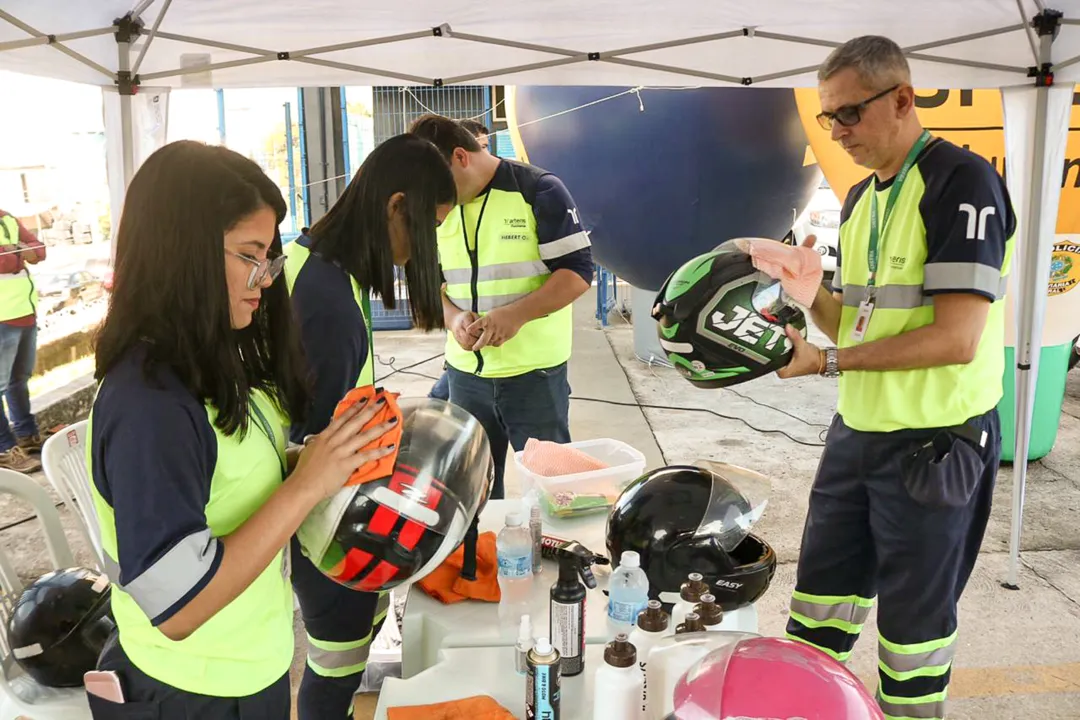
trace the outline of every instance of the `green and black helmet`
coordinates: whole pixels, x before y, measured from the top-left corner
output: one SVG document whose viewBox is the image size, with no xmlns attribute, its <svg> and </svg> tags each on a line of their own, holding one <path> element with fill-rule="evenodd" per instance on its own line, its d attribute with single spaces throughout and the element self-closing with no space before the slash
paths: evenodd
<svg viewBox="0 0 1080 720">
<path fill-rule="evenodd" d="M 735 385 L 776 371 L 789 363 L 793 347 L 785 332 L 785 325 L 791 324 L 806 337 L 806 322 L 803 312 L 784 292 L 778 280 L 755 268 L 744 240 L 736 239 L 724 243 L 712 251 L 691 259 L 672 274 L 658 293 L 651 315 L 657 321 L 660 344 L 674 367 L 696 387 L 713 388 Z"/>
</svg>

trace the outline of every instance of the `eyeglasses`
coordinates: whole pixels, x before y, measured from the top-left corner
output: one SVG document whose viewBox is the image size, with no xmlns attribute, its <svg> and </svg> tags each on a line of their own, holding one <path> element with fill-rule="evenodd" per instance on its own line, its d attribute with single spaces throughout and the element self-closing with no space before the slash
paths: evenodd
<svg viewBox="0 0 1080 720">
<path fill-rule="evenodd" d="M 226 252 L 249 263 L 253 266 L 248 278 L 247 286 L 249 290 L 257 289 L 269 275 L 271 283 L 278 277 L 283 269 L 286 259 L 285 255 L 278 256 L 261 260 L 225 248 Z"/>
<path fill-rule="evenodd" d="M 832 112 L 821 112 L 816 117 L 819 124 L 823 129 L 831 131 L 834 120 L 842 126 L 847 127 L 853 126 L 861 121 L 861 113 L 871 103 L 887 95 L 900 86 L 897 84 L 859 103 L 843 106 Z"/>
</svg>

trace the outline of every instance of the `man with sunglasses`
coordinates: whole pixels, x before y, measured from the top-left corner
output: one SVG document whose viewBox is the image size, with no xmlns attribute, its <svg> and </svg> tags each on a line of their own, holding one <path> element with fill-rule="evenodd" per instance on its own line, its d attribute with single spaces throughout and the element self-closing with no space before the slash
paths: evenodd
<svg viewBox="0 0 1080 720">
<path fill-rule="evenodd" d="M 790 364 L 777 373 L 785 378 L 816 374 L 839 379 L 838 408 L 812 488 L 787 633 L 846 662 L 875 600 L 879 603 L 879 702 L 887 718 L 942 718 L 957 636 L 957 603 L 973 569 L 987 522 L 1000 455 L 1000 426 L 996 407 L 1002 397 L 1005 291 L 1014 246 L 1015 218 L 1004 182 L 987 161 L 924 130 L 917 119 L 910 71 L 901 49 L 891 39 L 860 36 L 836 49 L 819 69 L 820 123 L 858 164 L 874 172 L 850 190 L 841 212 L 838 265 L 831 291 L 820 287 L 810 310 L 814 322 L 838 347 L 819 349 L 788 328 L 794 351 Z"/>
</svg>

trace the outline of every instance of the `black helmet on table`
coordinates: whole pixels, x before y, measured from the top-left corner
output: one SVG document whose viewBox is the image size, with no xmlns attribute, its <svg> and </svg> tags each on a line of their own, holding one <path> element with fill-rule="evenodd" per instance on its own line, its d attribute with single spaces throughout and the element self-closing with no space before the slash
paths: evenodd
<svg viewBox="0 0 1080 720">
<path fill-rule="evenodd" d="M 110 600 L 111 587 L 106 576 L 85 568 L 70 568 L 51 572 L 41 577 L 24 590 L 15 605 L 8 623 L 8 642 L 16 663 L 39 684 L 51 687 L 78 687 L 83 685 L 83 675 L 96 667 L 100 652 L 115 627 Z"/>
<path fill-rule="evenodd" d="M 386 476 L 344 488 L 315 507 L 296 532 L 304 553 L 321 572 L 345 587 L 368 592 L 382 591 L 418 581 L 438 567 L 469 536 L 472 540 L 466 543 L 466 555 L 475 553 L 475 520 L 485 505 L 495 473 L 487 438 L 478 421 L 461 407 L 436 399 L 400 400 L 402 434 L 392 471 Z M 467 557 L 463 574 L 475 566 L 475 559 Z"/>
<path fill-rule="evenodd" d="M 755 602 L 765 593 L 775 573 L 776 556 L 772 548 L 761 538 L 749 532 L 763 510 L 769 481 L 757 473 L 731 465 L 702 461 L 694 465 L 673 465 L 648 472 L 625 489 L 612 508 L 607 521 L 607 551 L 615 564 L 626 550 L 637 551 L 650 584 L 649 597 L 665 603 L 678 603 L 680 588 L 691 573 L 700 573 L 723 610 L 731 611 Z"/>
<path fill-rule="evenodd" d="M 696 387 L 713 388 L 735 385 L 776 371 L 789 363 L 792 352 L 791 340 L 786 336 L 785 325 L 790 324 L 806 336 L 806 321 L 803 313 L 782 289 L 779 282 L 755 267 L 748 251 L 749 239 L 736 239 L 724 243 L 712 251 L 691 259 L 672 274 L 658 293 L 651 314 L 658 323 L 657 330 L 661 347 L 674 367 Z"/>
</svg>

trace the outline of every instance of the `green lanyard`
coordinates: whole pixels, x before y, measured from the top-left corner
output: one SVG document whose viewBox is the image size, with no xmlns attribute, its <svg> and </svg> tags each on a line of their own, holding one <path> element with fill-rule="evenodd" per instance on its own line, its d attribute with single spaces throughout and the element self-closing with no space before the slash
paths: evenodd
<svg viewBox="0 0 1080 720">
<path fill-rule="evenodd" d="M 880 230 L 879 228 L 877 194 L 876 190 L 871 189 L 871 203 L 870 236 L 867 259 L 870 275 L 868 282 L 868 288 L 873 288 L 875 283 L 880 245 L 892 210 L 906 177 L 915 163 L 916 158 L 931 138 L 929 131 L 924 130 L 909 152 L 900 170 L 895 178 L 888 197 Z"/>
<path fill-rule="evenodd" d="M 279 452 L 277 446 L 274 433 L 272 427 L 263 413 L 254 400 L 251 400 L 249 404 L 255 415 L 259 425 L 274 449 L 275 456 L 278 460 L 282 475 L 283 481 L 287 475 L 286 465 Z"/>
</svg>

